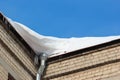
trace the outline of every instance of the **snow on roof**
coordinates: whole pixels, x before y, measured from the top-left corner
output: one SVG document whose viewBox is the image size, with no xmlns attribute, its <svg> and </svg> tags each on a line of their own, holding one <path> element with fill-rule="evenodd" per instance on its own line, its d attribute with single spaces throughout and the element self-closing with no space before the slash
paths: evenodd
<svg viewBox="0 0 120 80">
<path fill-rule="evenodd" d="M 43 53 L 47 53 L 49 56 L 50 57 L 51 57 L 67 53 L 73 51 L 86 48 L 89 47 L 97 45 L 104 43 L 109 42 L 113 40 L 120 39 L 120 34 L 119 36 L 115 36 L 101 37 L 91 37 L 75 38 L 76 37 L 68 38 L 60 38 L 48 36 L 44 36 L 37 33 L 26 26 L 22 24 L 11 20 L 12 19 L 7 18 L 8 20 L 12 25 L 15 29 L 21 36 L 31 47 L 36 53 L 37 54 Z"/>
</svg>

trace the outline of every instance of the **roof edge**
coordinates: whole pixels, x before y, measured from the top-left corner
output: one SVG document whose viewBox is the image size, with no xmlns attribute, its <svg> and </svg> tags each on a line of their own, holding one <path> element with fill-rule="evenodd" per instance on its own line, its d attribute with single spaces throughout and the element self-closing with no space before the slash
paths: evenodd
<svg viewBox="0 0 120 80">
<path fill-rule="evenodd" d="M 49 58 L 47 61 L 50 62 L 54 61 L 65 58 L 73 56 L 84 53 L 90 51 L 102 48 L 116 44 L 120 43 L 120 39 L 118 39 L 108 42 L 100 44 L 93 46 L 82 49 L 70 52 L 69 52 L 65 54 L 63 54 Z"/>
<path fill-rule="evenodd" d="M 25 45 L 25 47 L 28 51 L 29 54 L 27 54 L 34 62 L 34 56 L 36 55 L 34 51 L 26 42 L 19 34 L 14 28 L 11 24 L 1 12 L 0 13 L 0 20 L 5 27 L 4 27 L 7 31 L 11 31 L 17 39 L 21 42 L 24 47 Z"/>
<path fill-rule="evenodd" d="M 61 58 L 64 58 L 76 55 L 86 52 L 97 49 L 111 45 L 115 44 L 120 43 L 120 39 L 118 39 L 108 42 L 100 44 L 93 46 L 78 50 L 66 53 L 67 54 L 62 54 L 57 56 L 49 57 L 47 61 L 50 62 L 57 60 Z M 18 39 L 25 47 L 29 52 L 30 54 L 27 55 L 30 56 L 31 59 L 34 60 L 34 56 L 36 55 L 34 51 L 27 43 L 19 34 L 10 23 L 4 16 L 0 11 L 0 19 L 5 26 L 6 31 L 7 30 L 10 30 Z"/>
</svg>

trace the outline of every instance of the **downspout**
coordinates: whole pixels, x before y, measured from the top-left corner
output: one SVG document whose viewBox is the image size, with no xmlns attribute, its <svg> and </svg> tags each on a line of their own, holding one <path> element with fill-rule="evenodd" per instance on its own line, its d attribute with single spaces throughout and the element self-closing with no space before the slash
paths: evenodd
<svg viewBox="0 0 120 80">
<path fill-rule="evenodd" d="M 47 54 L 46 53 L 42 53 L 40 57 L 39 56 L 41 63 L 36 76 L 36 80 L 41 80 L 41 75 L 42 77 L 45 67 L 47 58 Z"/>
</svg>

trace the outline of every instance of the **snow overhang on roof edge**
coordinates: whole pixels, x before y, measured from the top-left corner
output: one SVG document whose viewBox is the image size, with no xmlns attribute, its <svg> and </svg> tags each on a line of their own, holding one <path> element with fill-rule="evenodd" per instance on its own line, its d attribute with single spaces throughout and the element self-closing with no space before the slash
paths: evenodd
<svg viewBox="0 0 120 80">
<path fill-rule="evenodd" d="M 56 61 L 57 60 L 61 60 L 65 58 L 79 55 L 84 55 L 84 53 L 93 51 L 93 52 L 97 50 L 101 50 L 111 47 L 120 46 L 120 39 L 118 39 L 108 42 L 100 44 L 93 46 L 92 46 L 85 48 L 74 51 L 64 54 L 59 55 L 52 57 L 51 56 L 48 60 L 48 62 Z M 86 54 L 85 53 L 85 55 L 86 55 Z"/>
<path fill-rule="evenodd" d="M 86 48 L 93 47 L 91 46 L 101 45 L 101 44 L 110 42 L 115 40 L 120 39 L 120 35 L 116 36 L 100 37 L 91 37 L 75 38 L 60 38 L 48 36 L 44 36 L 37 33 L 30 29 L 26 26 L 17 22 L 10 20 L 12 19 L 7 18 L 7 19 L 15 30 L 25 41 L 35 52 L 35 53 L 39 54 L 40 53 L 47 53 L 49 56 L 49 58 L 65 54 L 79 50 Z"/>
</svg>

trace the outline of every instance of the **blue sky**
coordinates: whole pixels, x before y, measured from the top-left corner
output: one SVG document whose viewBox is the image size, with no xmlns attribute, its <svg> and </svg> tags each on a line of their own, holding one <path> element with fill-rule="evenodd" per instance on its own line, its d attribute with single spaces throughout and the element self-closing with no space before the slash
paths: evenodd
<svg viewBox="0 0 120 80">
<path fill-rule="evenodd" d="M 100 36 L 107 36 L 120 35 L 120 0 L 0 0 L 0 11 L 4 14 L 10 18 L 19 22 L 25 25 L 26 25 L 37 32 L 43 35 L 61 37 L 73 37 Z"/>
</svg>

